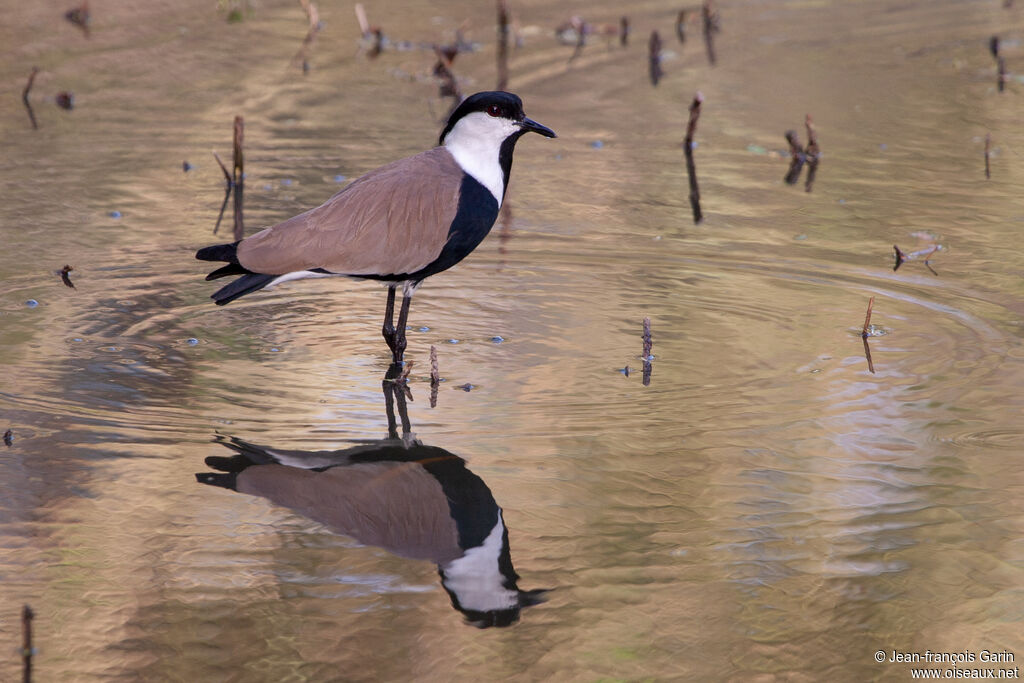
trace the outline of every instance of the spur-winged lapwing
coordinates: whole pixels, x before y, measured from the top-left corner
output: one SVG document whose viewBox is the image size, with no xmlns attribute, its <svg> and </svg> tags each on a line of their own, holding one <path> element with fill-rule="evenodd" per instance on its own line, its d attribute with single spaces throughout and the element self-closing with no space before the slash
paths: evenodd
<svg viewBox="0 0 1024 683">
<path fill-rule="evenodd" d="M 212 295 L 218 305 L 224 305 L 244 295 L 280 282 L 307 277 L 348 276 L 382 281 L 389 287 L 383 332 L 395 363 L 401 362 L 406 345 L 405 330 L 412 294 L 425 278 L 454 266 L 476 248 L 494 225 L 507 187 L 515 143 L 527 131 L 555 138 L 554 131 L 524 116 L 521 99 L 512 93 L 494 91 L 473 94 L 454 110 L 441 134 L 438 147 L 379 168 L 359 178 L 318 207 L 234 243 L 207 247 L 196 252 L 197 259 L 229 263 L 207 275 L 207 280 L 233 275 L 242 275 Z M 404 295 L 397 325 L 393 323 L 395 291 L 401 285 Z"/>
</svg>

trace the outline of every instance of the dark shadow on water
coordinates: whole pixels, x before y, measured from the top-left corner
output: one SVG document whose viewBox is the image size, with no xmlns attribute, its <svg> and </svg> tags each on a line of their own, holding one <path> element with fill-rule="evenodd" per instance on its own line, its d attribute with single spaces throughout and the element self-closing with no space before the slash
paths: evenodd
<svg viewBox="0 0 1024 683">
<path fill-rule="evenodd" d="M 508 626 L 518 621 L 522 608 L 542 603 L 546 590 L 519 590 L 501 509 L 483 480 L 466 468 L 465 460 L 441 448 L 422 444 L 411 432 L 405 396 L 389 372 L 382 384 L 388 422 L 388 437 L 336 451 L 298 451 L 259 446 L 235 437 L 217 436 L 215 440 L 236 453 L 231 456 L 210 456 L 204 462 L 217 472 L 196 473 L 199 482 L 262 497 L 297 512 L 363 544 L 376 546 L 407 558 L 429 560 L 437 564 L 441 582 L 455 608 L 464 614 L 468 623 L 481 628 Z"/>
</svg>

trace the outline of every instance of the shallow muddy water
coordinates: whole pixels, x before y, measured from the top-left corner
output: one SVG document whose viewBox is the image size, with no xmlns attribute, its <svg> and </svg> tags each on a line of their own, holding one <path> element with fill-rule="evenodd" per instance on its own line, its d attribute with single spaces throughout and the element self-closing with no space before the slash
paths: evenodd
<svg viewBox="0 0 1024 683">
<path fill-rule="evenodd" d="M 257 681 L 396 680 L 909 680 L 911 665 L 874 661 L 875 652 L 1011 652 L 1024 658 L 1024 283 L 1024 99 L 1024 7 L 990 1 L 721 2 L 716 67 L 709 66 L 695 21 L 681 45 L 673 32 L 678 6 L 658 0 L 628 6 L 633 33 L 626 48 L 595 38 L 574 61 L 552 30 L 574 13 L 594 23 L 618 23 L 621 2 L 510 2 L 524 43 L 511 54 L 509 88 L 523 97 L 527 114 L 560 134 L 519 141 L 505 214 L 470 258 L 420 288 L 410 314 L 411 402 L 387 402 L 382 383 L 390 358 L 379 332 L 386 292 L 376 284 L 337 279 L 290 283 L 218 308 L 194 251 L 227 235 L 212 236 L 224 183 L 210 150 L 230 157 L 232 117 L 245 116 L 247 232 L 314 207 L 362 172 L 435 144 L 444 111 L 426 49 L 386 50 L 374 60 L 359 52 L 352 3 L 319 3 L 323 27 L 308 56 L 308 74 L 294 61 L 308 26 L 299 3 L 260 0 L 232 24 L 214 2 L 94 3 L 88 39 L 52 5 L 5 2 L 0 30 L 0 187 L 0 431 L 12 430 L 0 463 L 0 680 L 20 676 L 21 604 L 33 606 L 37 680 Z M 352 521 L 398 501 L 443 511 L 456 480 L 475 491 L 469 519 L 503 522 L 520 591 L 533 598 L 509 628 L 467 625 L 451 554 L 372 533 Z M 495 87 L 494 9 L 490 3 L 367 2 L 368 17 L 396 42 L 452 41 L 460 23 L 480 50 L 458 56 L 453 68 L 465 93 Z M 823 153 L 811 193 L 783 182 L 789 159 L 783 134 L 811 113 Z M 236 492 L 196 481 L 241 442 L 282 455 Z M 681 144 L 695 91 L 705 96 L 694 150 L 705 221 L 693 224 Z M 379 500 L 339 521 L 337 501 L 359 503 L 345 487 L 374 468 L 390 468 Z M 647 79 L 647 38 L 653 28 L 663 37 L 665 77 L 655 89 Z M 641 320 L 651 317 L 655 357 L 649 387 L 641 382 Z M 988 39 L 1000 34 L 1009 77 L 1001 94 Z M 32 66 L 41 68 L 29 97 L 40 127 L 33 131 L 19 97 Z M 893 270 L 893 243 L 908 253 L 941 245 L 926 267 L 920 257 Z M 871 374 L 860 334 L 869 297 L 874 297 Z M 435 345 L 443 379 L 431 408 L 428 348 Z M 73 90 L 75 109 L 59 110 L 53 96 Z M 377 453 L 372 465 L 352 465 L 352 452 Z M 991 178 L 985 179 L 985 134 L 991 134 Z M 403 450 L 441 468 L 393 459 Z M 54 272 L 72 264 L 73 290 Z"/>
</svg>

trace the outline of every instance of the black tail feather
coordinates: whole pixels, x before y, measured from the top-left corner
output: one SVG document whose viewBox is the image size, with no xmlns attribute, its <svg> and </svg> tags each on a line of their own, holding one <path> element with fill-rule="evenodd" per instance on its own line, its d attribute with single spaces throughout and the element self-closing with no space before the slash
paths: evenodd
<svg viewBox="0 0 1024 683">
<path fill-rule="evenodd" d="M 237 251 L 237 245 L 240 243 L 236 241 L 235 243 L 215 245 L 200 249 L 196 254 L 196 258 L 200 260 L 211 261 L 221 261 L 238 264 Z"/>
<path fill-rule="evenodd" d="M 232 275 L 239 275 L 250 274 L 253 272 L 236 263 L 229 263 L 229 264 L 213 271 L 207 275 L 205 279 L 208 281 Z"/>
<path fill-rule="evenodd" d="M 240 297 L 263 288 L 264 288 L 278 276 L 254 273 L 250 273 L 242 276 L 218 290 L 211 296 L 217 305 L 225 305 Z"/>
</svg>

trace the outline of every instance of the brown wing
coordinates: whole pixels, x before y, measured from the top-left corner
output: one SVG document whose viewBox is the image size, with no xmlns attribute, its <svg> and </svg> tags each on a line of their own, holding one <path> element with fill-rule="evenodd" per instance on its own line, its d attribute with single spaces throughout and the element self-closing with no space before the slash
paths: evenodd
<svg viewBox="0 0 1024 683">
<path fill-rule="evenodd" d="M 438 147 L 395 162 L 365 174 L 320 206 L 253 235 L 239 243 L 237 254 L 240 264 L 252 272 L 278 275 L 297 271 L 322 268 L 334 273 L 358 275 L 384 275 L 416 272 L 436 259 L 448 238 L 448 231 L 456 212 L 463 171 L 445 147 Z"/>
<path fill-rule="evenodd" d="M 365 544 L 381 547 L 401 556 L 443 563 L 462 557 L 456 525 L 450 514 L 448 502 L 440 483 L 418 463 L 381 462 L 360 464 L 331 468 L 321 472 L 274 464 L 250 467 L 237 475 L 238 492 L 265 497 L 276 504 L 287 507 Z"/>
</svg>

